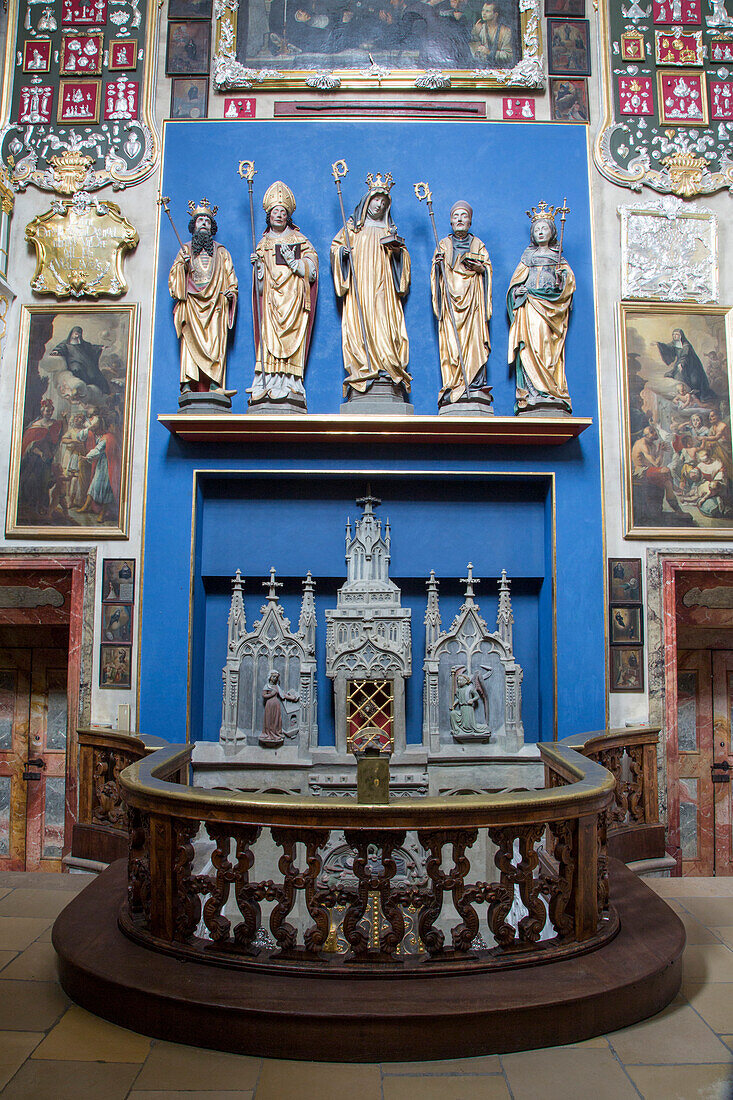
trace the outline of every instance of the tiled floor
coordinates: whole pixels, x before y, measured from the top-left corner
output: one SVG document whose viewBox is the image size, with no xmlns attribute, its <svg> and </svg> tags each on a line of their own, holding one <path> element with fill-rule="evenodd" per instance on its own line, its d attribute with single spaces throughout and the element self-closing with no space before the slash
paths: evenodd
<svg viewBox="0 0 733 1100">
<path fill-rule="evenodd" d="M 5 1100 L 317 1100 L 623 1100 L 640 1097 L 650 1100 L 733 1100 L 733 879 L 650 880 L 682 917 L 688 933 L 683 994 L 659 1016 L 627 1029 L 574 1046 L 444 1062 L 416 1061 L 408 1064 L 344 1065 L 266 1060 L 186 1047 L 147 1038 L 102 1021 L 70 1003 L 57 984 L 50 930 L 55 916 L 86 882 L 86 876 L 0 875 L 0 1096 Z M 424 1049 L 415 1051 L 416 1059 L 429 1053 L 429 1035 Z"/>
</svg>

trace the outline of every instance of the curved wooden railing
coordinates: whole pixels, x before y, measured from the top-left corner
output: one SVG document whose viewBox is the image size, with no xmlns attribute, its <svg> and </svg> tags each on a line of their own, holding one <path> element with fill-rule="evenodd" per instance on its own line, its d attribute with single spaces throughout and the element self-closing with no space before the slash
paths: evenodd
<svg viewBox="0 0 733 1100">
<path fill-rule="evenodd" d="M 516 966 L 594 949 L 615 934 L 618 919 L 609 904 L 606 821 L 614 805 L 616 781 L 606 768 L 566 744 L 539 744 L 550 783 L 545 789 L 471 796 L 402 799 L 387 805 L 362 805 L 346 799 L 244 794 L 186 787 L 172 781 L 187 769 L 191 749 L 172 745 L 128 767 L 119 777 L 130 823 L 129 898 L 119 920 L 126 934 L 159 950 L 233 966 L 268 966 L 313 971 L 365 964 L 386 974 L 419 963 L 420 972 L 446 972 L 446 967 L 478 968 Z"/>
<path fill-rule="evenodd" d="M 139 735 L 107 728 L 99 727 L 77 729 L 79 757 L 78 770 L 79 801 L 78 818 L 73 830 L 71 856 L 95 862 L 108 863 L 127 854 L 129 834 L 126 809 L 119 784 L 119 775 L 124 769 L 166 743 L 159 738 L 143 738 Z"/>
<path fill-rule="evenodd" d="M 573 748 L 600 764 L 613 774 L 615 781 L 614 801 L 608 816 L 609 854 L 625 862 L 664 857 L 665 851 L 665 826 L 659 822 L 658 771 L 657 748 L 660 727 L 637 726 L 595 732 L 564 739 L 560 744 Z"/>
</svg>

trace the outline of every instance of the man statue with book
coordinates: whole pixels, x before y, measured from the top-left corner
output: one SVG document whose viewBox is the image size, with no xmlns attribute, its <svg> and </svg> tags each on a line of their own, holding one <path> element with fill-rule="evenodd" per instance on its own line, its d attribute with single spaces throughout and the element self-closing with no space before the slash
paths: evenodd
<svg viewBox="0 0 733 1100">
<path fill-rule="evenodd" d="M 266 228 L 251 259 L 254 266 L 253 301 L 256 358 L 254 380 L 248 392 L 250 412 L 306 412 L 304 376 L 314 319 L 318 284 L 318 256 L 313 246 L 291 219 L 297 205 L 293 193 L 285 183 L 277 181 L 267 189 L 263 201 L 266 218 Z"/>
</svg>

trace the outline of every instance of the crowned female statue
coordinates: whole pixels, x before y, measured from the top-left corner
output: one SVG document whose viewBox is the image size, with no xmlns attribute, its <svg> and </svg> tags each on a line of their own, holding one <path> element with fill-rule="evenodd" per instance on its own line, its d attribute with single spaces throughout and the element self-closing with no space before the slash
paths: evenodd
<svg viewBox="0 0 733 1100">
<path fill-rule="evenodd" d="M 531 220 L 530 244 L 525 250 L 511 280 L 507 296 L 507 306 L 510 322 L 508 362 L 516 367 L 516 397 L 515 412 L 519 414 L 570 415 L 572 410 L 565 374 L 565 344 L 575 285 L 574 274 L 562 255 L 554 219 L 555 212 L 567 213 L 565 208 L 549 207 L 544 201 L 527 213 Z"/>
<path fill-rule="evenodd" d="M 409 291 L 411 267 L 410 257 L 403 239 L 398 236 L 391 214 L 391 190 L 393 183 L 391 174 L 374 176 L 370 173 L 366 179 L 368 189 L 357 206 L 346 227 L 337 234 L 331 246 L 331 264 L 336 294 L 343 299 L 342 328 L 342 348 L 346 376 L 343 389 L 344 397 L 351 399 L 354 393 L 363 394 L 368 390 L 404 405 L 403 389 L 409 394 L 411 377 L 407 369 L 409 358 L 409 343 L 405 324 L 402 301 Z"/>
<path fill-rule="evenodd" d="M 293 192 L 281 181 L 276 181 L 267 189 L 263 201 L 266 218 L 266 228 L 251 258 L 255 274 L 253 281 L 253 309 L 256 355 L 255 373 L 249 400 L 250 411 L 306 411 L 304 376 L 314 319 L 318 284 L 318 258 L 314 247 L 291 220 L 297 204 Z M 259 309 L 254 299 L 255 294 L 259 300 Z"/>
</svg>

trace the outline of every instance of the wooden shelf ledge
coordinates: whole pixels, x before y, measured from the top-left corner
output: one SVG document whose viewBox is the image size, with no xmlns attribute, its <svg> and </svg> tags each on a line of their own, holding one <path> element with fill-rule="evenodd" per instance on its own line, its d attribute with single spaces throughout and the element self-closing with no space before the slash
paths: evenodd
<svg viewBox="0 0 733 1100">
<path fill-rule="evenodd" d="M 561 445 L 577 437 L 593 423 L 591 418 L 569 417 L 472 417 L 428 415 L 307 414 L 273 415 L 175 413 L 158 415 L 158 421 L 180 440 L 192 443 L 312 442 L 341 444 L 345 442 L 387 442 L 409 444 L 507 444 L 515 446 L 540 445 Z"/>
</svg>

